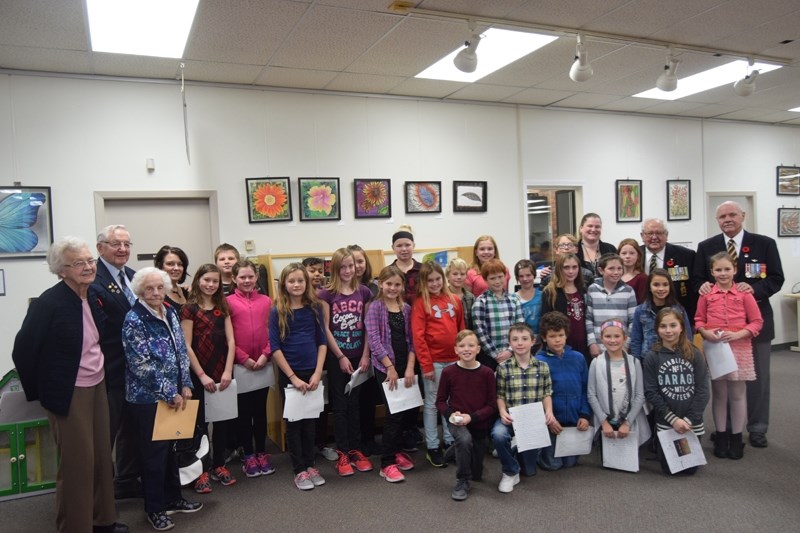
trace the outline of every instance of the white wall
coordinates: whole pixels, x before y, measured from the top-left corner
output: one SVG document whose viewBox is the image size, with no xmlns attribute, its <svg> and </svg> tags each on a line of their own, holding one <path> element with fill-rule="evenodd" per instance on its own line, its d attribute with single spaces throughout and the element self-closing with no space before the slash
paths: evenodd
<svg viewBox="0 0 800 533">
<path fill-rule="evenodd" d="M 472 244 L 479 233 L 494 233 L 507 263 L 525 255 L 524 212 L 524 183 L 578 185 L 584 188 L 584 209 L 599 212 L 605 221 L 603 239 L 613 243 L 626 236 L 638 236 L 638 224 L 614 224 L 614 179 L 643 179 L 643 216 L 665 216 L 666 179 L 692 179 L 692 222 L 672 222 L 670 240 L 699 242 L 703 234 L 705 191 L 753 190 L 753 175 L 767 184 L 758 186 L 758 232 L 775 236 L 776 208 L 796 204 L 774 196 L 774 166 L 797 158 L 800 129 L 482 105 L 192 86 L 187 87 L 191 165 L 186 161 L 180 93 L 176 85 L 2 75 L 0 79 L 0 186 L 20 180 L 24 185 L 51 185 L 55 237 L 71 234 L 94 240 L 94 190 L 218 190 L 220 238 L 242 248 L 245 239 L 254 239 L 259 253 L 319 252 L 355 242 L 367 248 L 389 248 L 391 234 L 402 222 L 413 225 L 418 248 Z M 0 374 L 11 367 L 10 351 L 29 299 L 57 281 L 40 260 L 3 260 L 7 295 L 0 298 Z M 248 224 L 244 191 L 245 177 L 292 176 L 294 223 Z M 302 176 L 337 176 L 341 177 L 342 222 L 298 222 L 296 178 Z M 364 177 L 392 178 L 393 220 L 353 220 L 352 179 Z M 442 215 L 405 215 L 402 182 L 414 180 L 442 180 L 443 210 Z M 489 211 L 485 214 L 452 214 L 452 180 L 488 180 Z M 777 343 L 797 340 L 794 310 L 775 296 Z M 798 260 L 790 239 L 779 239 L 789 289 L 797 280 L 792 267 Z M 147 174 L 144 159 L 155 158 L 157 171 Z"/>
</svg>

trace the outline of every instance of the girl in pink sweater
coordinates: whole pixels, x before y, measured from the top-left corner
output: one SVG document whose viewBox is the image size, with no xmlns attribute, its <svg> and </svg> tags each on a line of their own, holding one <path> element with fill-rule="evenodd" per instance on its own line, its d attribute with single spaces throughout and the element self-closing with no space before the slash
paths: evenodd
<svg viewBox="0 0 800 533">
<path fill-rule="evenodd" d="M 235 363 L 251 371 L 264 372 L 273 372 L 268 365 L 270 351 L 268 321 L 272 303 L 270 297 L 257 293 L 257 268 L 251 261 L 243 260 L 233 266 L 232 272 L 235 290 L 227 297 L 235 340 Z M 244 459 L 243 472 L 248 477 L 255 477 L 272 474 L 276 471 L 269 461 L 270 456 L 266 452 L 266 430 L 267 426 L 266 405 L 269 387 L 238 394 L 237 438 L 244 450 Z"/>
</svg>

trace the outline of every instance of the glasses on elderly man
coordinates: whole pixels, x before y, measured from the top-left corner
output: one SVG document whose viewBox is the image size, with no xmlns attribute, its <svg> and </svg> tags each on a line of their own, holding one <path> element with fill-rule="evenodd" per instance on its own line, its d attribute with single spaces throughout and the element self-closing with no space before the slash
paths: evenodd
<svg viewBox="0 0 800 533">
<path fill-rule="evenodd" d="M 652 231 L 650 232 L 643 232 L 642 235 L 648 238 L 664 236 L 667 233 L 663 231 Z"/>
<path fill-rule="evenodd" d="M 87 260 L 82 260 L 76 261 L 67 266 L 77 269 L 84 269 L 88 266 L 89 267 L 93 266 L 97 263 L 97 259 L 92 258 Z"/>
<path fill-rule="evenodd" d="M 114 249 L 125 248 L 132 248 L 133 243 L 129 241 L 99 241 L 102 243 L 106 244 Z"/>
</svg>

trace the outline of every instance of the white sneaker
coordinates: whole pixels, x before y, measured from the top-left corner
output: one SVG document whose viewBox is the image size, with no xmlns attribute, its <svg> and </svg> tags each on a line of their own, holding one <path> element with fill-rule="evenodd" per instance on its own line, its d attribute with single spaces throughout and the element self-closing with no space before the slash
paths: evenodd
<svg viewBox="0 0 800 533">
<path fill-rule="evenodd" d="M 338 455 L 335 449 L 331 447 L 325 446 L 320 451 L 321 455 L 328 461 L 335 461 L 338 459 Z"/>
<path fill-rule="evenodd" d="M 518 484 L 520 481 L 519 473 L 512 476 L 503 473 L 501 480 L 498 487 L 498 490 L 503 493 L 509 493 L 513 491 L 514 486 Z"/>
</svg>

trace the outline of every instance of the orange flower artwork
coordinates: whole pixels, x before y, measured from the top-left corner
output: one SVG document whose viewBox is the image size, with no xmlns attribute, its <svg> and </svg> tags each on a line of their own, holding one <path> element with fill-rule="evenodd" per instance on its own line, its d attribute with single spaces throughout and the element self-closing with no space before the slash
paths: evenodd
<svg viewBox="0 0 800 533">
<path fill-rule="evenodd" d="M 288 177 L 272 178 L 247 178 L 246 182 L 249 222 L 258 222 L 292 221 L 291 200 Z"/>
<path fill-rule="evenodd" d="M 253 195 L 255 200 L 254 206 L 256 211 L 269 218 L 273 218 L 277 216 L 284 210 L 287 199 L 283 188 L 275 184 L 265 184 L 258 188 Z"/>
</svg>

